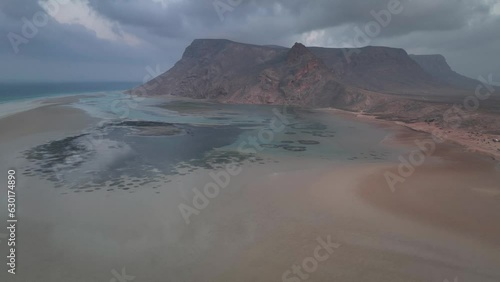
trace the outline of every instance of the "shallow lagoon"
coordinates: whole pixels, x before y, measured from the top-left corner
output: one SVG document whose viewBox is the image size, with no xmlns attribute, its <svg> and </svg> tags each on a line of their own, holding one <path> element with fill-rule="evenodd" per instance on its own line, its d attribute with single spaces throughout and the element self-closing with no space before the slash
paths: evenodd
<svg viewBox="0 0 500 282">
<path fill-rule="evenodd" d="M 145 184 L 153 183 L 155 188 L 171 180 L 169 176 L 186 175 L 200 169 L 221 169 L 228 163 L 240 165 L 245 162 L 257 164 L 276 163 L 288 158 L 305 159 L 319 159 L 334 162 L 374 162 L 393 159 L 399 154 L 398 150 L 385 146 L 381 142 L 391 133 L 375 126 L 346 119 L 322 112 L 286 106 L 226 105 L 200 101 L 172 100 L 151 98 L 135 101 L 120 93 L 112 92 L 108 94 L 82 98 L 72 106 L 85 110 L 92 115 L 101 119 L 100 123 L 81 134 L 43 144 L 26 151 L 24 156 L 31 162 L 24 170 L 25 175 L 41 177 L 54 182 L 54 187 L 67 187 L 74 192 L 93 191 L 105 188 L 109 191 L 141 189 Z"/>
</svg>

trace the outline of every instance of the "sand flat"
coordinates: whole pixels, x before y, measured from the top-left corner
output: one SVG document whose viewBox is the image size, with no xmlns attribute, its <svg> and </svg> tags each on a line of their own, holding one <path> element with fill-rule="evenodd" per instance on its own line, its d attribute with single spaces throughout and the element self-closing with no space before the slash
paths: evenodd
<svg viewBox="0 0 500 282">
<path fill-rule="evenodd" d="M 82 110 L 68 107 L 58 104 L 52 104 L 39 107 L 10 115 L 0 119 L 0 130 L 2 134 L 0 137 L 0 143 L 5 143 L 14 141 L 19 138 L 30 137 L 39 133 L 63 132 L 67 133 L 80 130 L 91 123 L 94 119 L 90 117 Z"/>
<path fill-rule="evenodd" d="M 281 281 L 284 272 L 311 255 L 317 245 L 316 238 L 329 236 L 341 246 L 312 273 L 308 274 L 308 281 L 450 281 L 500 281 L 499 210 L 497 191 L 499 176 L 493 168 L 493 162 L 481 156 L 464 152 L 454 144 L 441 144 L 434 158 L 441 160 L 426 163 L 394 193 L 389 190 L 382 173 L 399 165 L 389 162 L 355 164 L 331 163 L 313 158 L 294 159 L 283 157 L 280 163 L 242 166 L 242 173 L 231 180 L 230 185 L 186 226 L 177 206 L 190 200 L 188 191 L 194 187 L 202 187 L 211 180 L 208 170 L 190 175 L 178 175 L 158 189 L 160 194 L 151 189 L 143 189 L 131 194 L 125 191 L 114 193 L 99 192 L 62 195 L 50 182 L 34 178 L 23 178 L 18 190 L 23 204 L 19 212 L 22 222 L 18 237 L 23 247 L 18 251 L 23 263 L 13 281 L 109 281 L 112 277 L 111 271 L 124 268 L 139 281 Z M 41 143 L 49 137 L 67 136 L 79 132 L 93 122 L 82 111 L 57 105 L 49 105 L 0 119 L 2 149 L 9 148 L 2 170 L 14 163 L 22 163 L 17 153 L 26 148 L 26 140 Z M 404 131 L 399 147 L 424 134 Z M 26 120 L 33 120 L 33 124 L 21 123 Z M 7 208 L 2 201 L 0 209 Z M 19 122 L 20 128 L 11 127 Z"/>
</svg>

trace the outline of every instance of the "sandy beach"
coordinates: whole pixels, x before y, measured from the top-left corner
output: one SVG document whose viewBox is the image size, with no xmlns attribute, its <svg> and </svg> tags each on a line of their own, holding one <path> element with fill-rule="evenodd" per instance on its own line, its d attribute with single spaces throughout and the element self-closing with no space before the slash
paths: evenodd
<svg viewBox="0 0 500 282">
<path fill-rule="evenodd" d="M 497 131 L 494 135 L 492 130 L 490 133 L 481 133 L 469 128 L 444 128 L 433 123 L 421 122 L 415 122 L 389 121 L 382 119 L 378 119 L 377 116 L 357 112 L 353 112 L 336 109 L 323 109 L 323 111 L 329 112 L 347 117 L 348 118 L 353 118 L 376 124 L 383 126 L 390 127 L 394 124 L 397 125 L 395 128 L 399 126 L 405 127 L 413 131 L 425 133 L 429 136 L 433 135 L 448 142 L 459 144 L 468 152 L 478 152 L 478 153 L 491 156 L 496 159 L 500 160 L 500 142 L 496 142 L 493 140 L 499 140 L 500 136 Z M 482 118 L 487 117 L 490 125 L 496 124 L 497 119 L 497 115 L 482 113 Z M 470 114 L 469 119 L 477 118 L 479 117 Z"/>
<path fill-rule="evenodd" d="M 62 194 L 51 182 L 33 177 L 20 177 L 18 186 L 19 216 L 19 267 L 16 276 L 7 276 L 4 263 L 1 268 L 0 281 L 113 281 L 115 274 L 125 272 L 139 282 L 184 281 L 416 281 L 500 281 L 500 204 L 500 175 L 490 157 L 472 153 L 464 153 L 463 147 L 450 143 L 443 143 L 392 192 L 384 176 L 387 171 L 397 171 L 399 162 L 385 162 L 354 164 L 328 162 L 312 158 L 294 159 L 281 158 L 279 163 L 243 164 L 239 176 L 231 178 L 229 185 L 187 225 L 179 212 L 178 204 L 189 202 L 191 187 L 202 187 L 211 180 L 208 170 L 201 170 L 189 175 L 178 175 L 158 189 L 142 189 L 132 193 L 126 191 Z M 22 166 L 21 152 L 36 144 L 76 134 L 98 122 L 80 110 L 65 106 L 67 100 L 0 118 L 2 162 L 1 171 Z M 390 124 L 395 134 L 389 139 L 395 146 L 406 146 L 411 149 L 414 140 L 424 138 L 429 135 Z M 335 248 L 324 249 L 322 260 L 309 265 L 319 244 L 319 240 L 335 242 Z M 294 274 L 294 265 L 300 266 L 302 274 Z M 0 210 L 6 210 L 6 201 L 1 201 Z M 6 254 L 6 246 L 2 242 L 0 252 Z"/>
</svg>

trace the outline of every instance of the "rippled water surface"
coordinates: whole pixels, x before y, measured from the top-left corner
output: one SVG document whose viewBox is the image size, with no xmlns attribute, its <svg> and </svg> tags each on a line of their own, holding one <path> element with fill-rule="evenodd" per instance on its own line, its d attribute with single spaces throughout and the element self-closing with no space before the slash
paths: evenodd
<svg viewBox="0 0 500 282">
<path fill-rule="evenodd" d="M 84 191 L 89 192 L 106 188 L 107 191 L 140 189 L 143 185 L 153 183 L 154 188 L 170 181 L 169 175 L 186 175 L 200 169 L 222 169 L 225 165 L 249 163 L 262 164 L 273 162 L 278 163 L 283 157 L 320 159 L 334 161 L 378 161 L 393 158 L 397 152 L 384 146 L 381 142 L 388 134 L 385 130 L 369 125 L 306 109 L 280 106 L 238 105 L 224 105 L 207 102 L 152 99 L 133 100 L 117 91 L 108 94 L 83 98 L 73 106 L 84 110 L 101 120 L 99 124 L 78 135 L 40 145 L 24 152 L 31 164 L 24 169 L 24 175 L 41 177 L 54 182 L 56 187 L 65 187 L 76 193 Z"/>
</svg>

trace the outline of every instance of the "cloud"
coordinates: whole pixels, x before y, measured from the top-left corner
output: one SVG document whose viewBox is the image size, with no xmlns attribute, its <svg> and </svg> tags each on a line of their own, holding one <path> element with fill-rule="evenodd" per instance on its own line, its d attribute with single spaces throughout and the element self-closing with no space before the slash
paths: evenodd
<svg viewBox="0 0 500 282">
<path fill-rule="evenodd" d="M 94 32 L 97 38 L 125 43 L 131 45 L 140 45 L 140 40 L 135 36 L 123 31 L 123 30 L 118 22 L 114 22 L 100 15 L 90 6 L 88 1 L 84 0 L 80 1 L 69 1 L 65 4 L 59 6 L 58 11 L 50 9 L 51 5 L 46 1 L 40 0 L 38 3 L 46 13 L 53 17 L 56 21 L 62 24 L 75 24 L 80 25 L 89 30 Z"/>
<path fill-rule="evenodd" d="M 173 65 L 180 57 L 184 49 L 194 38 L 224 38 L 248 43 L 290 46 L 298 40 L 308 45 L 332 47 L 352 47 L 356 28 L 361 28 L 374 19 L 372 13 L 387 8 L 389 2 L 394 0 L 309 0 L 119 0 L 49 0 L 68 2 L 51 19 L 29 43 L 20 46 L 21 54 L 15 55 L 7 39 L 0 43 L 0 56 L 11 62 L 18 61 L 15 73 L 4 68 L 0 70 L 1 77 L 23 77 L 36 80 L 28 69 L 32 60 L 49 66 L 54 78 L 61 75 L 67 79 L 77 79 L 86 69 L 89 73 L 88 78 L 103 79 L 120 76 L 124 78 L 141 80 L 140 74 L 146 66 L 160 64 L 164 70 Z M 500 43 L 497 36 L 500 25 L 500 3 L 496 0 L 421 0 L 417 1 L 401 0 L 404 9 L 401 13 L 393 16 L 389 25 L 381 30 L 380 34 L 370 40 L 369 44 L 404 48 L 412 53 L 440 53 L 446 56 L 450 64 L 458 71 L 472 77 L 489 73 L 500 74 L 500 63 L 495 51 L 500 49 Z M 0 32 L 4 34 L 11 32 L 21 33 L 24 18 L 31 19 L 37 11 L 46 11 L 42 7 L 48 0 L 33 1 L 25 0 L 3 0 L 0 4 Z M 66 68 L 62 73 L 53 63 L 54 59 L 62 65 L 69 64 L 79 71 L 72 72 Z M 98 64 L 106 64 L 106 72 L 97 70 Z M 217 11 L 216 6 L 221 4 L 226 9 Z"/>
</svg>

